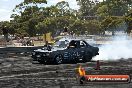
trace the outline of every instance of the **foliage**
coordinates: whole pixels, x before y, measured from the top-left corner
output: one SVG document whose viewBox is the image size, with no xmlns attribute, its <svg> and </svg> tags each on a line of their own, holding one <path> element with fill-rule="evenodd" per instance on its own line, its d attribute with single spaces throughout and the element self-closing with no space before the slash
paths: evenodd
<svg viewBox="0 0 132 88">
<path fill-rule="evenodd" d="M 61 32 L 65 31 L 64 30 L 64 26 L 68 28 L 68 32 L 73 32 L 79 35 L 80 34 L 104 34 L 105 31 L 116 31 L 121 24 L 126 21 L 127 27 L 128 25 L 127 32 L 130 33 L 132 29 L 132 14 L 131 16 L 132 10 L 131 5 L 132 1 L 130 0 L 106 0 L 102 2 L 94 2 L 90 0 L 76 0 L 80 6 L 80 8 L 78 11 L 70 8 L 69 3 L 65 1 L 58 2 L 56 5 L 52 5 L 48 7 L 43 6 L 48 3 L 46 2 L 49 0 L 24 0 L 24 1 L 15 7 L 13 11 L 17 13 L 18 14 L 12 14 L 11 17 L 12 19 L 9 23 L 8 21 L 0 22 L 0 29 L 5 25 L 8 27 L 9 31 L 9 33 L 15 35 L 13 34 L 28 36 L 35 36 L 38 34 L 42 35 L 43 33 L 52 32 L 53 36 L 55 36 Z M 81 19 L 84 17 L 89 18 L 87 19 Z M 1 31 L 0 31 L 1 33 L 3 32 Z"/>
<path fill-rule="evenodd" d="M 132 29 L 132 13 L 130 13 L 126 18 L 125 16 L 125 20 L 127 24 L 128 28 L 127 29 L 127 33 L 130 33 Z"/>
</svg>

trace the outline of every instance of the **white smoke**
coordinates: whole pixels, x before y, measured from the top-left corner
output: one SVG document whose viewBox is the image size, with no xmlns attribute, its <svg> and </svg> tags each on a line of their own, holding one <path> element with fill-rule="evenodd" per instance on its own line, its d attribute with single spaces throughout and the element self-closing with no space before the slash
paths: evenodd
<svg viewBox="0 0 132 88">
<path fill-rule="evenodd" d="M 99 55 L 92 59 L 95 60 L 117 60 L 122 58 L 125 59 L 132 58 L 132 42 L 131 38 L 126 35 L 122 35 L 114 37 L 110 43 L 109 44 L 105 44 L 99 47 L 100 51 L 99 50 Z"/>
</svg>

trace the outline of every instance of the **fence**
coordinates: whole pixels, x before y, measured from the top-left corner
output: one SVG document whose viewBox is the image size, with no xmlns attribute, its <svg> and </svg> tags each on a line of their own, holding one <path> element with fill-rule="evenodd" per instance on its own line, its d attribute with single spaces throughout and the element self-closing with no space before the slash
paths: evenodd
<svg viewBox="0 0 132 88">
<path fill-rule="evenodd" d="M 0 54 L 4 54 L 13 53 L 17 53 L 15 54 L 20 53 L 31 53 L 33 50 L 38 49 L 44 47 L 42 46 L 39 46 L 35 47 L 6 47 L 0 48 Z"/>
</svg>

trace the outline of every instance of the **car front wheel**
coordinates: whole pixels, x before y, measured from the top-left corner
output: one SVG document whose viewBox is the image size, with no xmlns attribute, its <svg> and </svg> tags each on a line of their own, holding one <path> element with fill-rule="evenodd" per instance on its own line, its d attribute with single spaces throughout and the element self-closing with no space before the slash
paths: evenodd
<svg viewBox="0 0 132 88">
<path fill-rule="evenodd" d="M 92 56 L 90 55 L 86 55 L 88 56 L 83 59 L 84 64 L 86 62 L 90 62 L 92 58 Z"/>
<path fill-rule="evenodd" d="M 62 55 L 57 55 L 55 58 L 55 63 L 58 64 L 62 64 L 63 60 L 63 59 Z"/>
</svg>

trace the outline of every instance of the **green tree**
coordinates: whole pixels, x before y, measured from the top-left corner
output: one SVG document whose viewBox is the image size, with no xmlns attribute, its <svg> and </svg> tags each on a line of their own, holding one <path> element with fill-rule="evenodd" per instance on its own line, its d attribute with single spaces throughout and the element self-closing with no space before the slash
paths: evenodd
<svg viewBox="0 0 132 88">
<path fill-rule="evenodd" d="M 56 5 L 56 6 L 59 11 L 58 16 L 71 16 L 72 14 L 72 16 L 76 14 L 71 13 L 75 11 L 69 7 L 69 3 L 64 1 L 60 1 L 62 2 L 58 2 Z"/>
<path fill-rule="evenodd" d="M 128 13 L 129 6 L 128 8 L 128 6 L 130 2 L 129 0 L 107 0 L 103 3 L 106 5 L 107 5 L 108 10 L 108 14 L 111 16 L 122 16 Z"/>
<path fill-rule="evenodd" d="M 41 19 L 42 21 L 42 16 L 41 14 L 39 5 L 41 4 L 45 4 L 48 2 L 45 0 L 24 0 L 23 2 L 18 5 L 17 4 L 14 10 L 15 11 L 19 13 L 20 14 L 16 15 L 15 14 L 11 16 L 15 19 L 14 20 L 13 23 L 17 23 L 17 25 L 18 25 L 16 30 L 20 33 L 19 31 L 24 32 L 24 34 L 29 34 L 27 35 L 32 36 L 36 35 L 36 31 L 35 27 L 36 29 L 35 25 L 37 25 L 40 20 Z"/>
<path fill-rule="evenodd" d="M 113 36 L 116 30 L 117 32 L 118 30 L 118 28 L 121 24 L 122 23 L 124 22 L 124 18 L 122 17 L 106 17 L 101 23 L 101 28 L 105 31 L 111 31 Z"/>
<path fill-rule="evenodd" d="M 80 6 L 80 9 L 82 16 L 90 16 L 94 14 L 90 12 L 92 11 L 91 10 L 95 4 L 92 0 L 92 3 L 91 0 L 76 0 Z"/>
<path fill-rule="evenodd" d="M 69 28 L 71 24 L 75 21 L 74 17 L 64 16 L 60 17 L 48 17 L 41 22 L 38 23 L 38 25 L 36 25 L 37 31 L 38 29 L 39 34 L 43 34 L 48 32 L 52 32 L 53 35 L 56 34 L 57 30 L 58 31 L 62 32 L 64 29 L 64 27 L 68 27 Z"/>
<path fill-rule="evenodd" d="M 132 29 L 132 13 L 129 13 L 128 16 L 125 17 L 125 21 L 127 25 L 127 30 L 126 31 L 127 33 L 131 33 Z"/>
<path fill-rule="evenodd" d="M 97 12 L 96 12 L 99 17 L 105 17 L 109 15 L 107 11 L 108 11 L 108 9 L 107 5 L 104 5 L 100 6 L 97 10 Z"/>
</svg>

